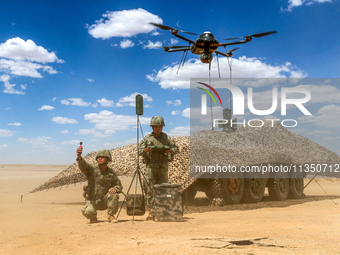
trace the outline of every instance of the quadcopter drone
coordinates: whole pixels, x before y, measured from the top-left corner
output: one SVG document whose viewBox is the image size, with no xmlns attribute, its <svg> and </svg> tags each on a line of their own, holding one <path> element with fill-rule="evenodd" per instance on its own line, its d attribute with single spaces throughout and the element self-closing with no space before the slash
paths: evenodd
<svg viewBox="0 0 340 255">
<path fill-rule="evenodd" d="M 211 32 L 205 32 L 198 37 L 196 41 L 191 40 L 185 37 L 178 34 L 179 32 L 193 35 L 197 35 L 197 34 L 177 29 L 167 26 L 150 22 L 150 24 L 164 30 L 171 30 L 171 33 L 176 37 L 185 41 L 189 43 L 189 46 L 174 46 L 154 47 L 157 48 L 163 48 L 167 52 L 178 52 L 183 51 L 183 55 L 179 67 L 181 64 L 185 54 L 185 57 L 183 63 L 184 64 L 189 49 L 193 54 L 200 55 L 200 59 L 202 63 L 208 63 L 210 68 L 211 61 L 213 60 L 213 53 L 216 53 L 217 59 L 219 54 L 228 58 L 232 56 L 234 51 L 240 48 L 235 48 L 225 53 L 216 50 L 221 46 L 225 47 L 230 45 L 243 44 L 252 41 L 252 37 L 256 38 L 261 37 L 272 34 L 277 33 L 277 31 L 272 31 L 260 33 L 239 37 L 224 39 L 225 40 L 229 40 L 244 39 L 237 41 L 223 43 L 219 43 Z"/>
</svg>

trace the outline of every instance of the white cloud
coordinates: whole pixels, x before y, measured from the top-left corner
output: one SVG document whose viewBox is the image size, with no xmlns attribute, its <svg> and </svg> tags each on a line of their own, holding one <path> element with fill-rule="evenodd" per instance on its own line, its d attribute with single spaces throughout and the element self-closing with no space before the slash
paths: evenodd
<svg viewBox="0 0 340 255">
<path fill-rule="evenodd" d="M 137 142 L 137 138 L 135 137 L 136 138 L 132 138 L 130 139 L 125 141 L 124 144 L 128 145 L 131 144 L 136 144 Z"/>
<path fill-rule="evenodd" d="M 9 130 L 1 129 L 0 130 L 0 137 L 8 137 L 13 136 L 13 132 Z"/>
<path fill-rule="evenodd" d="M 69 141 L 65 141 L 61 142 L 61 145 L 79 145 L 80 141 L 78 140 L 71 140 Z"/>
<path fill-rule="evenodd" d="M 106 148 L 111 149 L 123 146 L 125 144 L 121 142 L 107 142 L 109 143 L 104 143 L 103 147 Z"/>
<path fill-rule="evenodd" d="M 135 100 L 136 95 L 137 95 L 141 93 L 136 92 L 130 95 L 131 96 L 126 96 L 119 99 L 118 103 L 115 105 L 119 107 L 126 106 L 128 105 L 129 106 L 135 107 Z M 143 96 L 143 102 L 151 102 L 154 100 L 151 97 L 146 94 L 141 94 Z"/>
<path fill-rule="evenodd" d="M 201 115 L 201 108 L 196 107 L 194 108 L 187 108 L 182 112 L 182 116 L 187 118 L 196 119 L 200 119 L 200 122 L 203 123 L 211 123 L 211 119 L 210 112 L 211 114 L 211 109 L 210 107 L 207 111 L 207 115 Z M 212 108 L 212 112 L 215 119 L 222 118 L 223 108 L 220 106 L 215 106 L 213 107 Z"/>
<path fill-rule="evenodd" d="M 178 39 L 171 38 L 171 45 L 177 44 L 179 41 Z"/>
<path fill-rule="evenodd" d="M 305 134 L 309 135 L 318 136 L 324 136 L 326 134 L 331 134 L 331 132 L 327 130 L 314 130 L 310 132 L 306 132 L 308 131 L 306 129 Z"/>
<path fill-rule="evenodd" d="M 334 139 L 338 139 L 340 137 L 327 136 L 329 137 L 322 137 L 322 140 L 327 141 L 334 141 Z"/>
<path fill-rule="evenodd" d="M 190 113 L 191 109 L 189 108 L 187 108 L 183 110 L 182 115 L 183 117 L 190 118 Z M 199 114 L 200 116 L 200 111 L 198 112 Z M 197 107 L 196 109 L 198 109 Z"/>
<path fill-rule="evenodd" d="M 180 113 L 180 112 L 176 110 L 177 111 L 173 111 L 172 110 L 171 115 L 179 115 Z"/>
<path fill-rule="evenodd" d="M 174 106 L 178 106 L 182 104 L 181 100 L 180 99 L 176 99 L 174 102 Z"/>
<path fill-rule="evenodd" d="M 340 123 L 339 119 L 340 113 L 340 107 L 336 105 L 328 105 L 319 109 L 319 111 L 314 115 L 309 116 L 305 116 L 298 118 L 298 122 L 305 123 L 311 123 L 317 126 L 318 126 L 326 128 L 340 128 Z"/>
<path fill-rule="evenodd" d="M 285 9 L 284 10 L 281 6 L 281 11 L 287 11 L 291 12 L 294 8 L 300 6 L 305 5 L 309 6 L 315 3 L 324 3 L 328 2 L 330 3 L 335 1 L 331 0 L 288 0 L 288 7 Z"/>
<path fill-rule="evenodd" d="M 55 97 L 51 100 L 54 101 L 58 98 L 56 97 Z"/>
<path fill-rule="evenodd" d="M 7 148 L 9 146 L 7 144 L 3 144 L 1 145 L 0 146 L 0 150 L 3 149 Z"/>
<path fill-rule="evenodd" d="M 172 129 L 171 129 L 169 133 L 166 133 L 170 136 L 186 136 L 190 135 L 190 126 L 179 126 Z"/>
<path fill-rule="evenodd" d="M 143 42 L 143 48 L 147 48 L 154 49 L 158 47 L 162 47 L 162 42 L 159 41 L 153 42 L 149 40 L 148 39 L 148 44 L 145 45 Z"/>
<path fill-rule="evenodd" d="M 68 134 L 71 133 L 67 130 L 64 130 L 58 133 L 64 134 Z"/>
<path fill-rule="evenodd" d="M 55 107 L 47 105 L 43 105 L 42 107 L 38 109 L 39 111 L 44 110 L 51 110 L 55 109 Z"/>
<path fill-rule="evenodd" d="M 311 92 L 311 99 L 308 103 L 320 103 L 324 102 L 333 103 L 340 103 L 340 89 L 330 85 L 300 85 L 296 87 L 299 87 L 304 88 Z"/>
<path fill-rule="evenodd" d="M 74 119 L 67 118 L 63 117 L 53 117 L 51 120 L 56 123 L 59 124 L 78 124 L 78 122 Z"/>
<path fill-rule="evenodd" d="M 173 104 L 174 106 L 178 106 L 182 104 L 181 100 L 179 99 L 177 99 L 173 101 L 171 100 L 166 100 L 167 105 L 169 105 Z"/>
<path fill-rule="evenodd" d="M 102 107 L 113 107 L 114 105 L 114 101 L 107 100 L 106 98 L 103 98 L 99 100 L 96 101 L 101 104 Z"/>
<path fill-rule="evenodd" d="M 94 129 L 81 129 L 75 134 L 86 135 L 93 135 L 95 137 L 99 137 L 104 138 L 109 136 L 108 134 L 104 134 Z"/>
<path fill-rule="evenodd" d="M 56 54 L 53 52 L 49 52 L 41 46 L 37 46 L 32 40 L 25 41 L 18 37 L 9 39 L 4 43 L 0 44 L 0 71 L 12 74 L 12 75 L 25 76 L 36 78 L 43 78 L 39 70 L 53 74 L 58 73 L 50 66 L 44 64 L 49 63 L 63 63 L 64 61 L 57 58 Z"/>
<path fill-rule="evenodd" d="M 34 147 L 45 147 L 45 148 L 50 146 L 54 143 L 51 142 L 52 138 L 51 137 L 47 137 L 43 136 L 44 137 L 30 138 L 31 139 L 23 138 L 18 138 L 17 141 L 19 142 L 28 143 L 32 145 Z"/>
<path fill-rule="evenodd" d="M 45 64 L 46 63 L 50 63 L 54 62 L 63 63 L 63 60 L 59 60 L 54 52 L 49 52 L 41 46 L 37 46 L 33 41 L 29 39 L 26 41 L 18 37 L 9 39 L 4 43 L 0 44 L 0 57 L 9 59 L 18 60 L 24 60 L 38 62 Z"/>
<path fill-rule="evenodd" d="M 305 135 L 307 131 L 307 129 L 303 128 L 299 129 L 291 128 L 287 128 L 292 132 L 298 134 Z"/>
<path fill-rule="evenodd" d="M 25 92 L 14 89 L 14 87 L 17 85 L 13 84 L 10 84 L 9 80 L 10 78 L 10 76 L 6 74 L 1 76 L 0 77 L 0 81 L 4 82 L 4 84 L 5 88 L 3 92 L 5 93 L 14 94 L 21 94 L 21 95 L 25 94 Z"/>
<path fill-rule="evenodd" d="M 95 80 L 91 78 L 86 79 L 90 82 L 95 82 Z"/>
<path fill-rule="evenodd" d="M 13 122 L 15 123 L 8 123 L 8 125 L 15 126 L 22 126 L 22 124 L 17 122 Z"/>
<path fill-rule="evenodd" d="M 69 101 L 65 99 L 64 99 L 60 101 L 62 103 L 60 104 L 66 105 L 70 105 L 71 104 L 70 101 Z"/>
<path fill-rule="evenodd" d="M 120 47 L 124 49 L 126 48 L 133 47 L 134 45 L 134 44 L 131 40 L 127 39 L 124 39 L 124 40 L 120 42 Z"/>
<path fill-rule="evenodd" d="M 136 116 L 124 115 L 117 115 L 110 111 L 105 110 L 100 112 L 98 113 L 100 114 L 95 113 L 91 113 L 87 114 L 83 117 L 91 123 L 95 123 L 95 128 L 99 130 L 104 130 L 106 135 L 107 134 L 113 134 L 118 130 L 127 130 L 136 125 Z M 143 124 L 149 124 L 151 119 L 152 118 L 146 117 L 140 117 L 139 119 L 142 125 Z M 91 131 L 94 132 L 95 130 Z"/>
<path fill-rule="evenodd" d="M 48 66 L 44 66 L 36 63 L 25 61 L 17 60 L 19 61 L 13 60 L 0 59 L 0 71 L 6 72 L 15 75 L 22 76 L 26 76 L 34 78 L 42 78 L 42 74 L 37 71 L 40 69 L 47 72 L 51 74 L 53 74 L 57 73 L 52 67 Z"/>
<path fill-rule="evenodd" d="M 109 11 L 102 15 L 104 17 L 101 19 L 96 21 L 96 23 L 88 27 L 88 31 L 94 38 L 98 38 L 107 39 L 111 37 L 131 37 L 141 33 L 148 33 L 156 29 L 156 28 L 148 23 L 151 22 L 162 24 L 163 23 L 162 19 L 155 15 L 143 9 L 139 8 L 140 9 L 135 9 L 119 11 Z"/>
<path fill-rule="evenodd" d="M 248 58 L 244 56 L 237 59 L 232 59 L 232 74 L 233 78 L 288 78 L 293 76 L 296 78 L 297 74 L 299 74 L 301 78 L 307 76 L 303 71 L 299 70 L 288 62 L 280 66 L 274 66 L 267 64 L 256 58 Z M 175 89 L 186 89 L 190 88 L 190 78 L 206 78 L 209 72 L 208 65 L 204 64 L 198 59 L 191 59 L 186 62 L 177 75 L 175 75 L 178 68 L 178 64 L 169 66 L 166 66 L 157 72 L 150 75 L 146 75 L 146 78 L 153 82 L 157 82 L 164 89 L 170 88 Z M 218 72 L 216 58 L 214 58 L 211 68 L 211 74 L 212 78 L 218 78 Z M 227 58 L 219 58 L 220 66 L 228 66 L 228 62 Z M 225 75 L 229 76 L 229 72 Z"/>
<path fill-rule="evenodd" d="M 79 98 L 68 98 L 70 99 L 65 100 L 67 99 L 61 100 L 61 104 L 67 105 L 71 105 L 85 107 L 87 107 L 92 104 L 88 102 L 84 102 L 83 99 Z"/>
</svg>

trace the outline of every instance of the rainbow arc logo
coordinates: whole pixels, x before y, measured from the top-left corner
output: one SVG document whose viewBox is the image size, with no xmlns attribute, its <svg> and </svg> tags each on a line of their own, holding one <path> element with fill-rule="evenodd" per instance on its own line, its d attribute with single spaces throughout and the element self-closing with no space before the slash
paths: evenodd
<svg viewBox="0 0 340 255">
<path fill-rule="evenodd" d="M 202 115 L 206 115 L 207 113 L 207 108 L 206 103 L 207 101 L 206 94 L 202 94 L 201 99 L 201 113 Z M 222 107 L 222 102 L 220 97 L 216 90 L 211 86 L 207 84 L 200 82 L 196 82 L 198 83 L 205 86 L 210 89 L 210 90 L 214 92 L 214 93 L 217 97 L 218 98 L 221 105 Z M 197 88 L 202 90 L 208 94 L 211 97 L 215 104 L 216 107 L 217 105 L 216 101 L 215 99 L 211 92 L 206 89 L 199 87 L 197 87 Z"/>
</svg>

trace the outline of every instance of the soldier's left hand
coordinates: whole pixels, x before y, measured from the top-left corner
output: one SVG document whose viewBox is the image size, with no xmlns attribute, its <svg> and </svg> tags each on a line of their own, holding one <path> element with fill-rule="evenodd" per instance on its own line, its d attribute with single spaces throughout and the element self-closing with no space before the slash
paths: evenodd
<svg viewBox="0 0 340 255">
<path fill-rule="evenodd" d="M 116 193 L 116 189 L 115 188 L 111 188 L 110 190 L 109 188 L 109 193 L 112 194 Z"/>
<path fill-rule="evenodd" d="M 166 153 L 171 153 L 172 152 L 172 148 L 168 149 L 170 150 L 165 150 Z"/>
</svg>

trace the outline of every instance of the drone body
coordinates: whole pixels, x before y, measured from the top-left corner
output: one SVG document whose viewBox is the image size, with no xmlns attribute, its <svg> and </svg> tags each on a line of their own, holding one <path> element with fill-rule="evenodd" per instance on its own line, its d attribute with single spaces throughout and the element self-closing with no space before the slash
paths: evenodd
<svg viewBox="0 0 340 255">
<path fill-rule="evenodd" d="M 216 50 L 221 46 L 225 47 L 230 45 L 241 44 L 249 42 L 252 40 L 252 37 L 260 37 L 275 33 L 278 33 L 275 31 L 265 32 L 241 37 L 226 39 L 224 40 L 229 40 L 244 39 L 238 41 L 223 43 L 219 43 L 215 37 L 211 32 L 205 32 L 198 37 L 196 41 L 191 40 L 183 36 L 178 34 L 178 32 L 181 32 L 190 34 L 197 35 L 197 34 L 180 30 L 163 25 L 162 24 L 150 23 L 151 25 L 155 26 L 164 30 L 170 30 L 173 35 L 178 38 L 188 42 L 190 46 L 169 46 L 161 47 L 167 52 L 177 52 L 182 51 L 184 52 L 183 56 L 190 50 L 193 54 L 200 55 L 200 59 L 202 63 L 206 63 L 210 64 L 213 59 L 213 52 L 217 55 L 219 54 L 226 57 L 231 57 L 233 52 L 239 48 L 235 48 L 225 53 Z"/>
</svg>

